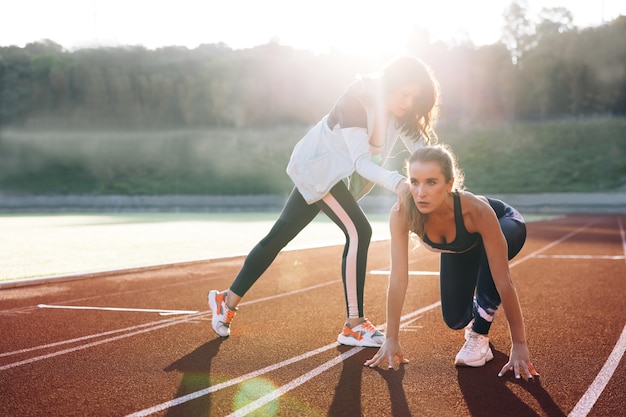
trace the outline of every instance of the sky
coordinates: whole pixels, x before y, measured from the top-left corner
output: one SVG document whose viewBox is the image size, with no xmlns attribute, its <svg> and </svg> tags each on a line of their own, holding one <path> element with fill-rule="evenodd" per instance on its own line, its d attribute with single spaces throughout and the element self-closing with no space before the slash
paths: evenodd
<svg viewBox="0 0 626 417">
<path fill-rule="evenodd" d="M 202 44 L 224 43 L 233 49 L 249 48 L 273 41 L 296 48 L 321 53 L 334 49 L 342 52 L 365 55 L 403 53 L 411 33 L 418 27 L 427 29 L 431 39 L 452 43 L 469 39 L 476 45 L 494 44 L 500 38 L 503 22 L 503 12 L 511 2 L 507 0 L 433 0 L 428 2 L 413 0 L 181 0 L 172 1 L 150 0 L 0 0 L 0 46 L 14 45 L 22 47 L 29 43 L 49 39 L 69 50 L 88 47 L 138 45 L 151 49 L 167 46 L 183 46 L 193 49 Z M 575 25 L 582 28 L 599 25 L 626 13 L 626 0 L 527 0 L 529 17 L 534 18 L 543 7 L 565 7 L 573 13 Z"/>
</svg>

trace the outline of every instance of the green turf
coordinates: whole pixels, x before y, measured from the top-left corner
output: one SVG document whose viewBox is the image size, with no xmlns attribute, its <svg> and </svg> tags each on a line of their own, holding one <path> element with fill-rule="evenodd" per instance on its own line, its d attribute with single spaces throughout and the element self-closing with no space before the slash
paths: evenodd
<svg viewBox="0 0 626 417">
<path fill-rule="evenodd" d="M 306 131 L 306 126 L 276 126 L 271 128 L 162 129 L 158 131 L 143 131 L 47 129 L 32 127 L 15 127 L 0 130 L 0 189 L 5 192 L 51 195 L 203 195 L 286 194 L 294 186 L 284 171 L 293 147 Z M 479 194 L 612 191 L 626 184 L 626 142 L 624 138 L 626 117 L 600 117 L 539 122 L 518 122 L 504 125 L 456 126 L 452 123 L 443 123 L 437 127 L 439 140 L 453 146 L 465 175 L 468 189 Z M 400 169 L 409 154 L 399 142 L 386 166 L 390 169 Z"/>
</svg>

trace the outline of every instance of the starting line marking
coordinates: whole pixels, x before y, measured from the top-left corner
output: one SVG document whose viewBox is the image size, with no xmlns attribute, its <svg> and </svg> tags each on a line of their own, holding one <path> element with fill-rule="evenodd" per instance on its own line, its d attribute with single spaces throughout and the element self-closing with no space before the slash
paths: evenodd
<svg viewBox="0 0 626 417">
<path fill-rule="evenodd" d="M 107 307 L 79 306 L 68 306 L 56 305 L 38 304 L 38 308 L 61 309 L 88 310 L 113 311 L 136 312 L 141 312 L 158 313 L 161 315 L 173 315 L 190 314 L 194 314 L 199 313 L 198 311 L 182 310 L 149 309 L 129 308 Z"/>
</svg>

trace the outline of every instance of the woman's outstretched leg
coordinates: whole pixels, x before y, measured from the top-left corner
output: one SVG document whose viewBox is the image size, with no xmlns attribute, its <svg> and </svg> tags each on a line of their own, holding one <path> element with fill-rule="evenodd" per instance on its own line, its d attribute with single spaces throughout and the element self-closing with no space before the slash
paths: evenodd
<svg viewBox="0 0 626 417">
<path fill-rule="evenodd" d="M 209 291 L 208 300 L 212 313 L 212 327 L 217 334 L 227 338 L 230 334 L 230 324 L 237 311 L 237 306 L 242 298 L 272 263 L 280 251 L 307 225 L 312 221 L 319 212 L 319 208 L 315 205 L 308 205 L 299 192 L 294 187 L 279 217 L 268 234 L 256 244 L 247 256 L 242 267 L 227 291 L 220 292 L 213 290 Z"/>
</svg>

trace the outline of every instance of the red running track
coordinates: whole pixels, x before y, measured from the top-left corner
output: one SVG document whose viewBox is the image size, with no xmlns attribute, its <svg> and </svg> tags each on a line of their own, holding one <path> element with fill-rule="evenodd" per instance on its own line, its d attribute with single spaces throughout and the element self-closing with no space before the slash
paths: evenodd
<svg viewBox="0 0 626 417">
<path fill-rule="evenodd" d="M 511 271 L 523 306 L 532 358 L 541 376 L 533 381 L 517 380 L 510 375 L 497 377 L 511 347 L 504 313 L 497 317 L 490 336 L 495 359 L 482 368 L 457 368 L 452 364 L 464 335 L 447 328 L 440 317 L 437 256 L 418 247 L 412 256 L 411 277 L 405 305 L 401 343 L 410 363 L 395 369 L 363 367 L 376 350 L 340 346 L 335 342 L 345 315 L 343 291 L 339 275 L 341 246 L 283 252 L 243 301 L 228 340 L 213 335 L 205 297 L 209 289 L 225 289 L 243 262 L 241 257 L 98 274 L 82 280 L 60 281 L 0 291 L 0 416 L 7 416 L 332 416 L 625 416 L 626 392 L 626 260 L 625 216 L 577 216 L 530 223 L 527 244 L 513 261 Z M 372 242 L 365 296 L 366 312 L 372 322 L 384 329 L 389 246 L 387 241 Z"/>
</svg>

